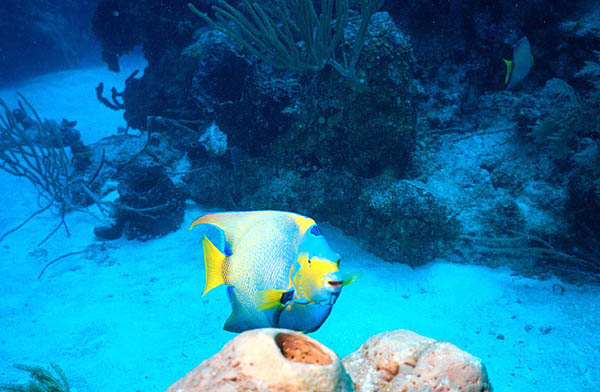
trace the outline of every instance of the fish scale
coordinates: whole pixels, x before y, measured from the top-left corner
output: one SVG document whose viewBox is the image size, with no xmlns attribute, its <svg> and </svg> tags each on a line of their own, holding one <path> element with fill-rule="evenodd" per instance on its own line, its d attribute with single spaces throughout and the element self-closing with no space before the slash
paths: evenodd
<svg viewBox="0 0 600 392">
<path fill-rule="evenodd" d="M 266 289 L 287 289 L 289 284 L 289 270 L 296 257 L 298 242 L 289 240 L 298 232 L 298 227 L 292 216 L 282 216 L 275 219 L 268 216 L 262 219 L 256 220 L 246 225 L 233 249 L 233 254 L 230 258 L 229 273 L 225 281 L 233 287 L 238 301 L 247 309 L 255 309 L 246 315 L 253 320 L 246 320 L 247 323 L 268 326 L 267 313 L 256 310 L 258 291 Z"/>
</svg>

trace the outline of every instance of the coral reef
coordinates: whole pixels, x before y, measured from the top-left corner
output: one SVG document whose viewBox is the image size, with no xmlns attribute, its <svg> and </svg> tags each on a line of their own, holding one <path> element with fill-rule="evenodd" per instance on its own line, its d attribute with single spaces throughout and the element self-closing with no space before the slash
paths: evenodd
<svg viewBox="0 0 600 392">
<path fill-rule="evenodd" d="M 275 158 L 289 162 L 289 139 L 297 145 L 294 158 L 322 166 L 337 167 L 345 164 L 352 172 L 362 176 L 374 176 L 390 165 L 401 174 L 409 164 L 415 141 L 414 133 L 415 113 L 410 103 L 415 90 L 411 78 L 414 65 L 408 38 L 399 31 L 386 13 L 380 13 L 373 16 L 371 23 L 363 34 L 365 43 L 356 65 L 359 85 L 342 77 L 332 68 L 325 68 L 320 73 L 305 76 L 276 69 L 253 58 L 234 40 L 214 31 L 199 30 L 196 35 L 196 41 L 179 52 L 165 52 L 147 59 L 149 63 L 142 79 L 131 79 L 122 95 L 126 119 L 131 128 L 147 129 L 147 116 L 159 116 L 179 121 L 203 119 L 208 122 L 216 121 L 228 136 L 230 144 L 244 150 L 252 155 L 264 155 L 269 145 L 278 139 L 277 146 L 267 152 L 276 154 Z M 347 45 L 352 48 L 362 27 L 352 19 L 345 31 Z"/>
<path fill-rule="evenodd" d="M 93 33 L 102 45 L 102 58 L 108 65 L 111 70 L 116 71 L 120 69 L 118 58 L 134 49 L 135 45 L 141 45 L 146 59 L 159 58 L 165 51 L 180 50 L 190 38 L 190 26 L 182 22 L 190 12 L 184 3 L 174 3 L 167 7 L 159 0 L 146 0 L 142 1 L 124 0 L 101 0 L 95 10 L 92 21 Z M 165 37 L 168 37 L 169 43 L 165 45 Z"/>
<path fill-rule="evenodd" d="M 359 233 L 367 245 L 380 240 L 381 222 L 361 218 L 370 215 L 368 203 L 359 200 L 360 188 L 366 185 L 363 177 L 372 178 L 386 171 L 391 172 L 390 182 L 407 171 L 415 145 L 415 112 L 410 103 L 416 88 L 411 78 L 414 62 L 408 37 L 400 31 L 386 13 L 376 13 L 365 32 L 365 44 L 356 66 L 359 82 L 348 80 L 331 67 L 312 74 L 297 74 L 277 70 L 252 58 L 232 39 L 215 31 L 199 30 L 194 43 L 183 49 L 176 66 L 163 73 L 163 64 L 173 64 L 172 55 L 151 59 L 142 79 L 131 79 L 122 95 L 129 125 L 149 131 L 160 145 L 155 156 L 158 162 L 173 170 L 174 162 L 165 156 L 184 151 L 190 162 L 189 174 L 183 177 L 187 195 L 198 202 L 236 209 L 280 209 L 312 214 L 342 226 L 350 233 Z M 437 253 L 437 244 L 446 234 L 419 235 L 404 224 L 405 238 L 412 236 L 417 249 L 413 252 L 397 247 L 385 257 L 408 260 L 415 254 L 423 263 Z M 222 154 L 206 154 L 202 135 L 211 123 L 217 123 L 227 138 L 227 150 Z M 345 42 L 351 48 L 360 25 L 352 19 L 345 30 Z M 177 93 L 178 106 L 166 105 L 165 95 L 155 96 L 156 91 Z M 396 231 L 401 225 L 388 228 L 389 237 L 402 237 Z M 347 216 L 357 217 L 356 227 L 348 227 Z M 341 204 L 354 207 L 341 211 Z M 437 225 L 429 233 L 437 231 Z"/>
<path fill-rule="evenodd" d="M 348 172 L 324 169 L 313 171 L 308 168 L 304 171 L 270 166 L 269 160 L 241 160 L 234 165 L 229 158 L 210 162 L 192 163 L 197 168 L 185 177 L 186 188 L 193 200 L 201 204 L 212 204 L 235 210 L 252 210 L 271 209 L 301 211 L 306 215 L 317 216 L 341 228 L 347 233 L 353 235 L 369 250 L 387 260 L 400 261 L 414 266 L 424 264 L 443 253 L 447 245 L 445 241 L 456 237 L 460 231 L 455 212 L 439 197 L 433 195 L 417 182 L 398 181 L 389 176 L 373 179 L 366 179 L 353 176 Z M 218 181 L 226 177 L 229 181 Z"/>
<path fill-rule="evenodd" d="M 165 234 L 178 229 L 183 220 L 184 210 L 184 199 L 182 194 L 178 191 L 162 166 L 151 162 L 146 164 L 138 161 L 134 161 L 121 169 L 118 176 L 119 180 L 118 190 L 119 198 L 115 200 L 115 226 L 123 228 L 125 236 L 130 239 L 148 240 Z M 95 234 L 100 234 L 97 230 Z"/>
<path fill-rule="evenodd" d="M 449 343 L 436 341 L 405 330 L 397 330 L 373 336 L 359 348 L 341 361 L 336 354 L 317 341 L 305 335 L 282 329 L 259 329 L 242 333 L 225 345 L 221 351 L 206 360 L 169 388 L 168 392 L 223 391 L 364 391 L 425 391 L 440 390 L 474 392 L 492 392 L 485 368 L 480 360 Z"/>
<path fill-rule="evenodd" d="M 214 121 L 210 126 L 206 128 L 205 132 L 199 137 L 198 141 L 206 150 L 210 154 L 214 156 L 221 156 L 226 152 L 227 148 L 227 135 L 221 131 Z"/>
<path fill-rule="evenodd" d="M 204 361 L 197 367 L 167 389 L 167 392 L 188 392 L 265 391 L 335 391 L 339 392 L 352 391 L 352 386 L 338 356 L 329 349 L 312 338 L 289 330 L 279 329 L 255 329 L 238 335 L 223 347 L 221 351 Z"/>
<path fill-rule="evenodd" d="M 414 58 L 408 37 L 400 31 L 387 13 L 376 13 L 366 31 L 366 43 L 357 66 L 359 78 L 358 86 L 340 77 L 332 70 L 324 70 L 307 80 L 304 93 L 290 110 L 296 120 L 290 130 L 280 137 L 272 153 L 290 162 L 290 153 L 294 160 L 319 167 L 329 167 L 348 170 L 353 174 L 363 177 L 375 177 L 388 168 L 398 176 L 403 176 L 411 162 L 411 155 L 415 148 L 416 112 L 410 103 L 414 99 L 416 88 L 413 78 Z M 353 37 L 358 26 L 350 24 L 347 35 Z"/>
<path fill-rule="evenodd" d="M 482 5 L 466 1 L 384 3 L 380 13 L 358 15 L 359 5 L 380 3 L 332 1 L 333 9 L 315 8 L 315 15 L 341 15 L 340 24 L 326 25 L 319 19 L 299 20 L 296 12 L 308 3 L 231 2 L 195 2 L 193 11 L 180 4 L 168 10 L 154 8 L 154 0 L 132 4 L 131 0 L 105 0 L 94 22 L 112 67 L 116 56 L 141 43 L 149 63 L 143 77 L 130 79 L 115 105 L 124 109 L 129 126 L 150 133 L 144 152 L 176 176 L 170 176 L 187 197 L 205 205 L 231 209 L 284 209 L 319 217 L 360 238 L 365 247 L 386 259 L 419 265 L 439 256 L 462 262 L 508 265 L 525 274 L 556 274 L 573 279 L 599 278 L 598 215 L 600 177 L 598 146 L 600 63 L 594 50 L 600 40 L 594 23 L 599 13 L 595 2 L 532 1 L 515 6 L 507 0 Z M 530 39 L 536 65 L 517 90 L 504 91 L 505 58 L 511 58 L 513 44 L 525 34 Z M 227 137 L 227 144 L 209 154 L 202 142 L 219 139 L 204 133 L 214 123 Z M 310 30 L 293 31 L 293 27 L 307 25 L 321 32 L 311 53 L 302 43 Z M 290 32 L 265 31 L 288 11 Z M 172 33 L 173 45 L 165 45 L 151 28 Z M 247 31 L 262 30 L 269 40 L 259 44 Z M 252 10 L 269 18 L 263 27 L 252 14 Z M 126 17 L 121 20 L 109 14 L 116 9 Z"/>
<path fill-rule="evenodd" d="M 385 247 L 369 246 L 370 251 L 383 257 L 412 265 L 424 264 L 440 254 L 447 241 L 455 237 L 459 231 L 459 224 L 452 211 L 444 205 L 442 201 L 427 190 L 427 185 L 418 182 L 405 180 L 394 182 L 384 178 L 373 182 L 364 188 L 360 196 L 362 207 L 363 226 L 369 228 L 370 238 L 369 244 L 385 244 Z M 377 230 L 376 227 L 384 227 L 384 230 Z"/>
<path fill-rule="evenodd" d="M 350 4 L 348 0 L 329 0 L 322 3 L 318 14 L 312 1 L 275 2 L 263 8 L 259 3 L 243 2 L 243 9 L 236 9 L 225 1 L 221 0 L 213 8 L 216 20 L 213 20 L 190 4 L 190 9 L 213 28 L 232 37 L 251 53 L 275 68 L 297 71 L 319 71 L 329 64 L 344 77 L 355 81 L 358 77 L 356 67 L 364 42 L 366 30 L 372 16 L 383 4 L 384 0 L 365 0 L 360 3 L 360 24 L 355 35 L 353 44 L 346 52 L 345 32 L 350 11 Z M 304 42 L 303 46 L 296 45 L 299 41 Z"/>
</svg>

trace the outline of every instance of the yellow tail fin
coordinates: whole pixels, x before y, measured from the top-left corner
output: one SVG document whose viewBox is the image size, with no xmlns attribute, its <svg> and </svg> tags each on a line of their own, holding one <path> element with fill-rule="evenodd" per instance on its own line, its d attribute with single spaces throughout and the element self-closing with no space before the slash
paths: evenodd
<svg viewBox="0 0 600 392">
<path fill-rule="evenodd" d="M 202 242 L 203 248 L 206 279 L 204 295 L 214 288 L 226 283 L 225 280 L 225 265 L 227 258 L 218 248 L 214 246 L 205 234 Z"/>
</svg>

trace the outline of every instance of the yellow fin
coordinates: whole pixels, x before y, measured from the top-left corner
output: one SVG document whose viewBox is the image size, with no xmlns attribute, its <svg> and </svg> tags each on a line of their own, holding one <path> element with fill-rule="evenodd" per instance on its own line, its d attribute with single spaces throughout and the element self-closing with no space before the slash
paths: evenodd
<svg viewBox="0 0 600 392">
<path fill-rule="evenodd" d="M 282 290 L 270 289 L 272 290 L 264 290 L 259 292 L 257 296 L 257 309 L 262 311 L 265 310 L 276 310 L 283 307 L 281 300 L 282 295 L 288 291 Z"/>
<path fill-rule="evenodd" d="M 345 286 L 356 281 L 361 275 L 361 274 L 357 272 L 358 273 L 352 273 L 344 276 L 343 282 L 343 286 Z"/>
<path fill-rule="evenodd" d="M 311 218 L 306 217 L 298 214 L 292 214 L 294 215 L 294 219 L 299 229 L 299 234 L 302 235 L 306 232 L 309 227 L 315 224 L 315 221 Z"/>
<path fill-rule="evenodd" d="M 507 73 L 505 79 L 505 84 L 508 84 L 511 72 L 512 72 L 513 68 L 513 62 L 505 59 L 502 60 L 506 63 L 507 69 Z"/>
<path fill-rule="evenodd" d="M 194 221 L 191 225 L 189 229 L 190 230 L 194 227 L 201 224 L 211 224 L 220 228 L 227 234 L 234 234 L 240 227 L 244 227 L 247 218 L 251 219 L 260 216 L 261 211 L 253 211 L 249 212 L 230 212 L 207 214 L 202 216 Z"/>
<path fill-rule="evenodd" d="M 202 242 L 203 246 L 204 259 L 206 279 L 205 288 L 203 296 L 216 287 L 222 284 L 225 284 L 224 271 L 227 258 L 218 248 L 213 245 L 205 234 Z"/>
</svg>

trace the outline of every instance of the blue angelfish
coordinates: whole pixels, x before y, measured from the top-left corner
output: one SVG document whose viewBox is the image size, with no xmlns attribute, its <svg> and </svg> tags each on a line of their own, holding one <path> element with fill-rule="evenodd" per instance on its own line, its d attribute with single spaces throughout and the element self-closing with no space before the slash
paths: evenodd
<svg viewBox="0 0 600 392">
<path fill-rule="evenodd" d="M 205 234 L 202 239 L 206 279 L 204 294 L 223 284 L 228 285 L 227 291 L 232 307 L 232 312 L 224 326 L 226 331 L 239 332 L 251 329 L 269 327 L 287 328 L 305 332 L 315 332 L 328 317 L 343 287 L 356 279 L 356 275 L 343 277 L 339 269 L 340 255 L 332 250 L 313 219 L 289 212 L 273 211 L 252 211 L 221 213 L 205 215 L 194 221 L 190 228 L 202 224 L 209 224 L 219 229 L 224 242 L 220 250 Z"/>
<path fill-rule="evenodd" d="M 511 61 L 504 59 L 507 67 L 507 73 L 505 79 L 506 89 L 511 89 L 524 79 L 528 74 L 533 65 L 533 57 L 531 53 L 531 46 L 529 41 L 525 35 L 515 45 L 513 51 L 513 60 Z"/>
</svg>

